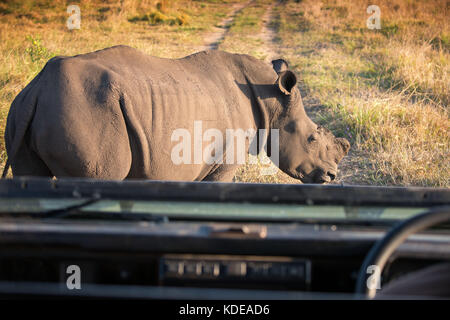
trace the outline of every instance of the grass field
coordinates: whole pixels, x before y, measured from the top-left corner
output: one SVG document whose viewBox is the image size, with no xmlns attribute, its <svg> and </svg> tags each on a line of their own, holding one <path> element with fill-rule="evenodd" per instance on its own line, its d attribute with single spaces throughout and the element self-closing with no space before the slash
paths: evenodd
<svg viewBox="0 0 450 320">
<path fill-rule="evenodd" d="M 342 163 L 340 176 L 336 183 L 387 185 L 450 186 L 450 124 L 449 113 L 450 91 L 450 37 L 449 16 L 450 2 L 438 0 L 376 0 L 381 10 L 381 30 L 369 30 L 365 24 L 369 15 L 365 10 L 373 1 L 334 1 L 294 0 L 277 2 L 268 0 L 150 1 L 125 0 L 101 1 L 1 0 L 0 5 L 0 132 L 2 136 L 8 110 L 13 99 L 52 56 L 79 54 L 118 44 L 126 44 L 152 55 L 167 57 L 181 57 L 194 52 L 205 45 L 210 34 L 217 31 L 217 26 L 232 13 L 239 3 L 246 2 L 245 6 L 235 14 L 218 47 L 222 50 L 251 54 L 262 60 L 274 55 L 285 58 L 301 80 L 300 86 L 307 111 L 316 122 L 325 125 L 337 135 L 345 137 L 352 143 L 351 152 Z M 235 181 L 296 182 L 282 174 L 262 178 L 254 167 L 247 165 L 236 174 Z M 69 30 L 66 26 L 67 4 L 78 4 L 81 10 L 81 30 Z M 3 140 L 0 139 L 0 152 L 2 167 L 6 157 Z M 266 37 L 268 28 L 273 32 L 273 36 Z"/>
</svg>

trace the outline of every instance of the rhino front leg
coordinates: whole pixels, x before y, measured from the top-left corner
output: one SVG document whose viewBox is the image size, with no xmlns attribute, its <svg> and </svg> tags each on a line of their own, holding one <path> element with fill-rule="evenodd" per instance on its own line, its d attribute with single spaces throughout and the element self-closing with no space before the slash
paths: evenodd
<svg viewBox="0 0 450 320">
<path fill-rule="evenodd" d="M 205 177 L 202 181 L 209 181 L 228 182 L 232 182 L 236 171 L 238 167 L 239 166 L 232 166 L 226 165 L 228 166 L 223 165 L 225 166 L 221 166 Z"/>
</svg>

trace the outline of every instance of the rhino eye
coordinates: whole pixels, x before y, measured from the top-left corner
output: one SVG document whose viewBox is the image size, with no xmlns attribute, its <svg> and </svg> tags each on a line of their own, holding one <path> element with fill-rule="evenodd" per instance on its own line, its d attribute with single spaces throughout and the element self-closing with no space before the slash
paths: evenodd
<svg viewBox="0 0 450 320">
<path fill-rule="evenodd" d="M 318 140 L 317 135 L 315 134 L 311 134 L 308 138 L 308 142 L 311 143 L 312 143 Z"/>
</svg>

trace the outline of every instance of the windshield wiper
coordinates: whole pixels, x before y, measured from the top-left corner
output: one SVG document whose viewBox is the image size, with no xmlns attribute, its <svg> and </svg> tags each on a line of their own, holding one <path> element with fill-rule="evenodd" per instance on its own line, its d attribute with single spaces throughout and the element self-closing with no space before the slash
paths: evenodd
<svg viewBox="0 0 450 320">
<path fill-rule="evenodd" d="M 72 209 L 67 212 L 61 212 L 56 215 L 52 214 L 49 216 L 39 216 L 45 219 L 72 219 L 81 218 L 84 220 L 98 220 L 96 221 L 104 220 L 102 221 L 109 220 L 134 221 L 144 221 L 162 223 L 168 222 L 169 220 L 168 216 L 164 215 L 149 213 L 118 212 L 104 211 L 84 211 L 77 209 L 76 210 Z"/>
<path fill-rule="evenodd" d="M 164 222 L 168 222 L 168 218 L 167 215 L 148 213 L 138 213 L 119 211 L 121 212 L 108 211 L 86 210 L 82 210 L 91 205 L 104 200 L 98 196 L 95 196 L 80 203 L 59 208 L 35 212 L 29 212 L 25 211 L 19 212 L 0 212 L 0 216 L 14 217 L 15 218 L 21 217 L 40 219 L 75 219 L 77 218 L 97 220 L 116 220 L 139 221 Z"/>
<path fill-rule="evenodd" d="M 83 208 L 87 207 L 101 200 L 100 197 L 95 197 L 86 200 L 80 203 L 55 209 L 48 210 L 46 211 L 40 212 L 36 215 L 38 215 L 45 218 L 62 218 L 75 214 L 79 214 Z"/>
</svg>

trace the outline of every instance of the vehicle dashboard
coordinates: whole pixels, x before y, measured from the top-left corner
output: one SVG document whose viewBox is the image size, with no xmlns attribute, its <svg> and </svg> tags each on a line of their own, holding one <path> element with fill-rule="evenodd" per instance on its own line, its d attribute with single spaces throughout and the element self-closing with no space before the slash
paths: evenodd
<svg viewBox="0 0 450 320">
<path fill-rule="evenodd" d="M 185 298 L 200 297 L 216 299 L 231 297 L 263 297 L 287 299 L 307 295 L 314 298 L 314 294 L 353 295 L 357 275 L 365 256 L 377 240 L 381 239 L 390 227 L 381 221 L 354 224 L 348 221 L 315 220 L 283 221 L 216 221 L 182 218 L 127 220 L 121 216 L 108 219 L 88 218 L 76 214 L 66 218 L 46 218 L 34 219 L 18 216 L 5 216 L 0 218 L 0 294 L 90 296 L 100 297 L 107 296 L 149 298 Z M 386 282 L 407 273 L 450 258 L 450 231 L 445 228 L 434 228 L 409 237 L 392 256 L 382 275 L 382 281 Z M 72 291 L 65 288 L 66 270 L 71 264 L 81 267 L 84 290 Z M 60 195 L 70 189 L 74 182 L 60 182 L 59 187 L 51 189 L 54 182 L 47 181 L 39 188 L 31 187 L 25 192 L 49 196 L 49 192 Z M 84 196 L 94 190 L 112 198 L 101 184 L 77 185 L 77 192 Z M 426 198 L 438 205 L 445 201 L 448 191 L 433 190 Z M 298 202 L 319 200 L 304 194 L 297 197 Z M 15 182 L 16 192 L 23 187 Z M 422 205 L 429 206 L 420 194 Z M 0 193 L 6 191 L 0 187 Z"/>
</svg>

